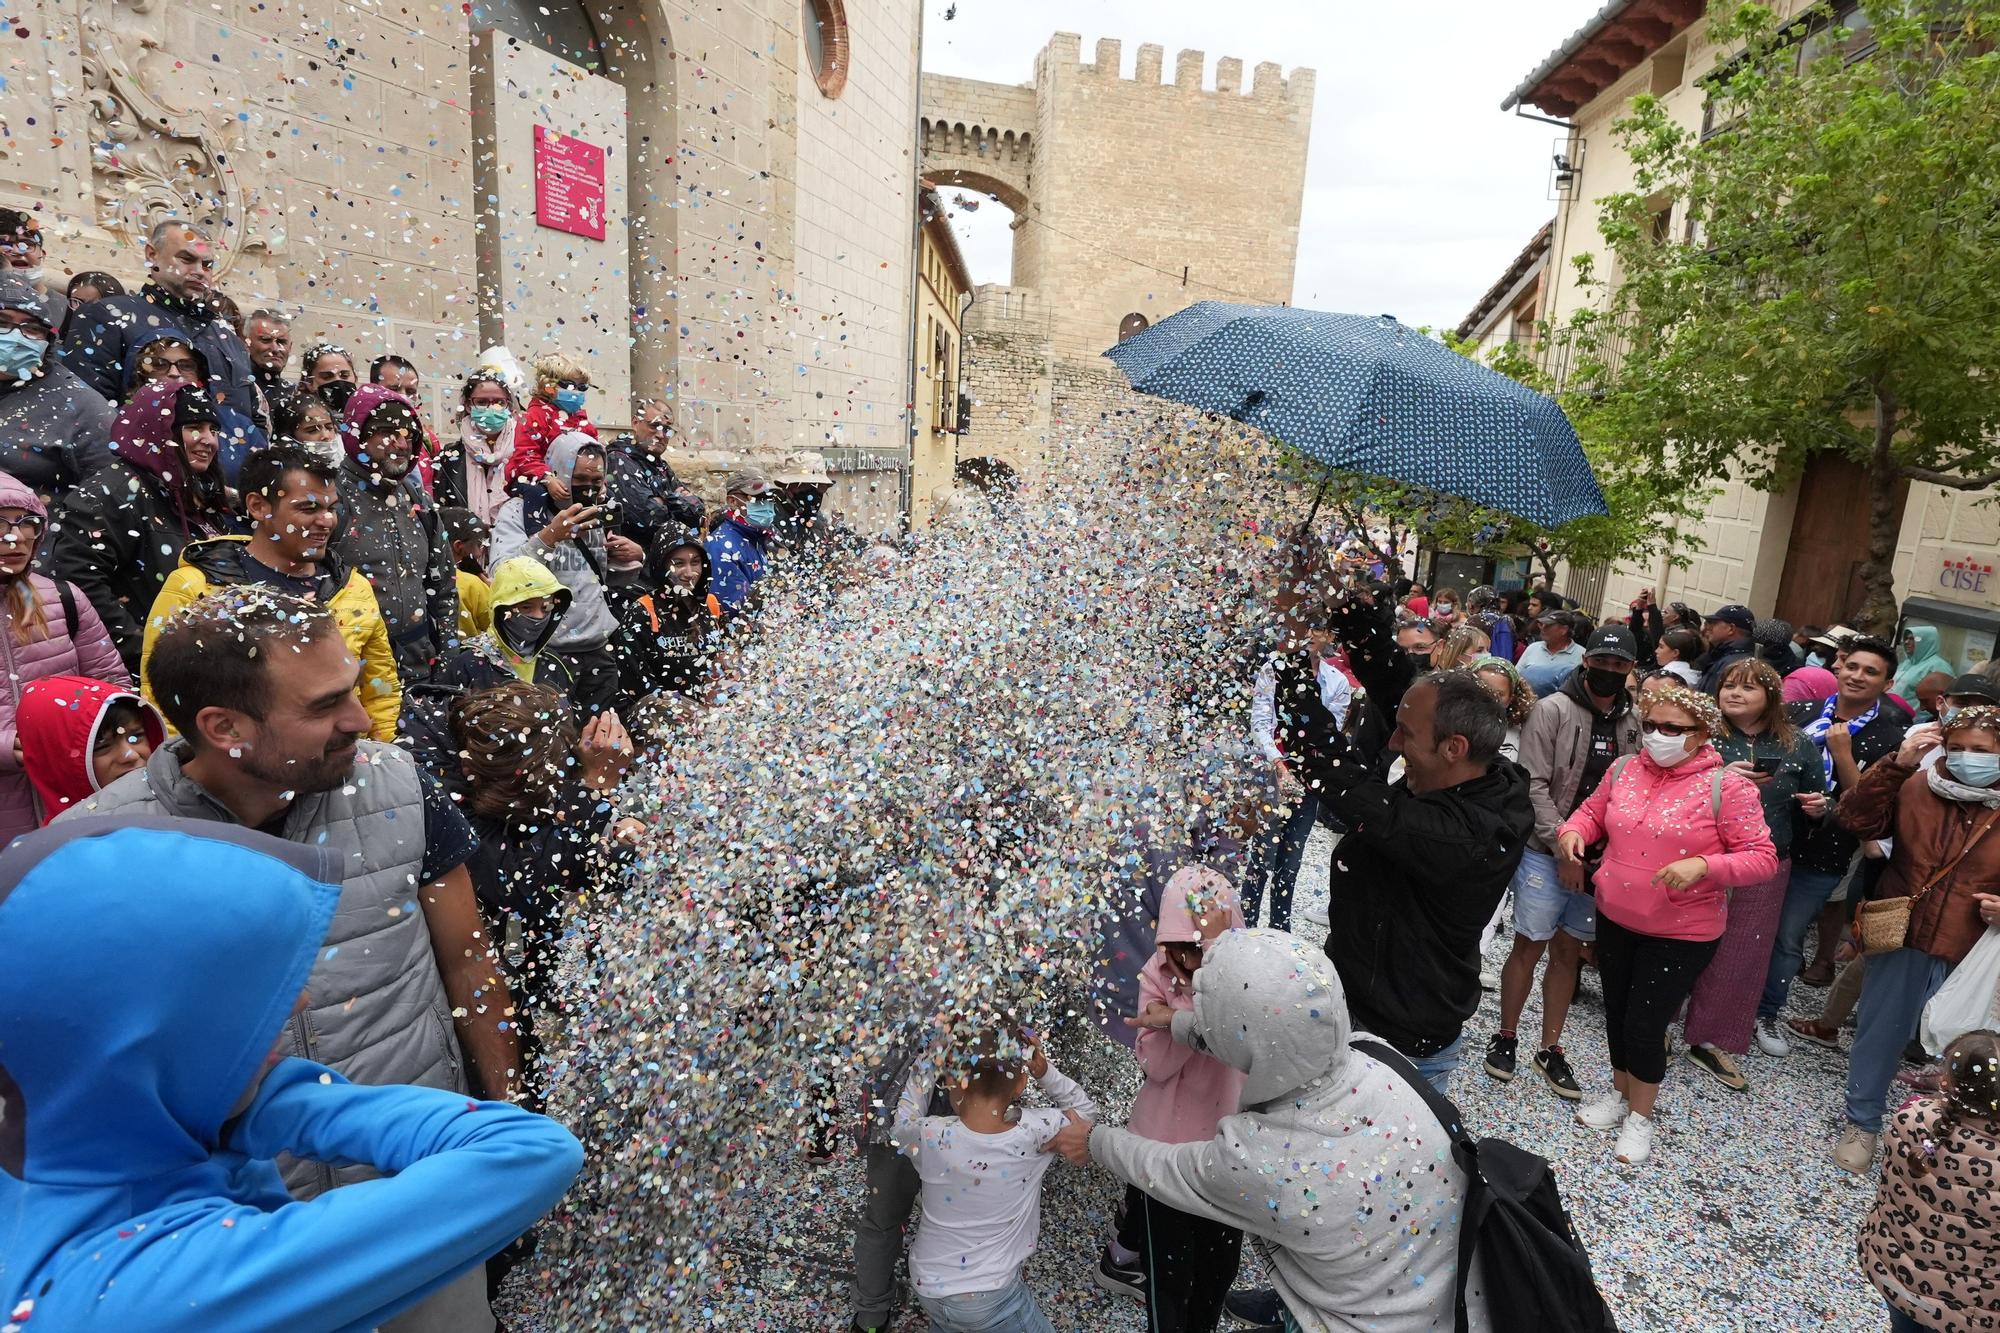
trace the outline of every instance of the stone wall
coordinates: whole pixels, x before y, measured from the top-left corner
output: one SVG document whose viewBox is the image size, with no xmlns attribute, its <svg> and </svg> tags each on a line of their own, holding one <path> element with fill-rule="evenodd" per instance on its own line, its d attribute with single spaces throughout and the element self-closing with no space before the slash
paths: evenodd
<svg viewBox="0 0 2000 1333">
<path fill-rule="evenodd" d="M 354 0 L 219 0 L 199 5 L 136 0 L 22 0 L 0 70 L 0 202 L 37 212 L 48 236 L 52 277 L 100 267 L 138 284 L 144 231 L 159 216 L 208 220 L 226 246 L 219 286 L 246 309 L 275 304 L 296 315 L 295 344 L 336 340 L 362 358 L 397 350 L 420 366 L 440 425 L 456 378 L 480 353 L 478 235 L 496 241 L 484 278 L 496 308 L 548 305 L 564 322 L 559 338 L 596 359 L 626 359 L 634 392 L 675 398 L 685 435 L 703 449 L 772 455 L 831 434 L 835 402 L 872 445 L 906 452 L 898 417 L 906 400 L 918 8 L 914 0 L 850 2 L 855 65 L 844 97 L 827 102 L 800 71 L 798 0 L 589 0 L 606 78 L 624 89 L 627 117 L 613 149 L 625 174 L 626 262 L 562 263 L 528 275 L 534 257 L 560 260 L 572 238 L 499 213 L 472 179 L 481 153 L 501 178 L 532 177 L 532 144 L 478 142 L 471 7 L 444 0 L 378 6 Z M 593 417 L 612 427 L 630 420 L 623 385 L 592 399 Z M 802 364 L 825 372 L 812 386 L 796 383 Z"/>
<path fill-rule="evenodd" d="M 1211 87 L 1201 51 L 1180 51 L 1168 81 L 1161 46 L 1140 46 L 1133 78 L 1121 77 L 1119 41 L 1098 41 L 1093 64 L 1082 64 L 1080 37 L 1058 32 L 1037 58 L 1032 86 L 1008 86 L 933 74 L 924 76 L 924 170 L 998 193 L 1016 212 L 1012 286 L 980 287 L 967 319 L 967 391 L 973 401 L 972 433 L 960 442 L 961 457 L 986 455 L 1033 464 L 1055 427 L 1093 418 L 1127 399 L 1116 371 L 1102 356 L 1130 312 L 1155 322 L 1202 298 L 1277 304 L 1291 299 L 1314 88 L 1313 71 L 1260 63 L 1246 84 L 1241 60 L 1217 60 Z M 1019 160 L 1023 137 L 1031 144 L 1024 170 Z"/>
</svg>

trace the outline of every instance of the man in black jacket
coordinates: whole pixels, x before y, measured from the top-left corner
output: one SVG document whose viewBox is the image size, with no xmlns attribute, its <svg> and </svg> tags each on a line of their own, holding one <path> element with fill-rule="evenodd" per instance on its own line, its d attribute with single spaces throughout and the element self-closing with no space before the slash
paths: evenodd
<svg viewBox="0 0 2000 1333">
<path fill-rule="evenodd" d="M 633 436 L 619 436 L 607 453 L 610 500 L 620 508 L 617 531 L 648 550 L 659 539 L 680 528 L 701 529 L 704 510 L 698 498 L 683 488 L 664 455 L 675 434 L 671 409 L 664 403 L 640 400 Z"/>
<path fill-rule="evenodd" d="M 264 421 L 247 346 L 211 304 L 212 274 L 219 257 L 207 235 L 199 227 L 169 219 L 154 226 L 144 252 L 151 277 L 138 294 L 108 297 L 85 306 L 73 316 L 61 352 L 62 363 L 108 402 L 119 402 L 131 342 L 162 327 L 176 329 L 207 360 L 210 394 L 250 418 Z"/>
<path fill-rule="evenodd" d="M 1480 1004 L 1479 940 L 1516 868 L 1535 821 L 1525 772 L 1499 755 L 1507 723 L 1500 706 L 1470 672 L 1416 674 L 1412 659 L 1390 640 L 1387 618 L 1374 608 L 1350 603 L 1335 615 L 1334 632 L 1347 646 L 1350 667 L 1395 727 L 1388 746 L 1405 759 L 1405 777 L 1392 784 L 1376 776 L 1336 731 L 1301 737 L 1305 778 L 1326 811 L 1349 828 L 1330 867 L 1327 954 L 1341 977 L 1354 1026 L 1381 1037 L 1409 1057 L 1440 1091 L 1447 1092 L 1463 1043 L 1463 1025 Z"/>
</svg>

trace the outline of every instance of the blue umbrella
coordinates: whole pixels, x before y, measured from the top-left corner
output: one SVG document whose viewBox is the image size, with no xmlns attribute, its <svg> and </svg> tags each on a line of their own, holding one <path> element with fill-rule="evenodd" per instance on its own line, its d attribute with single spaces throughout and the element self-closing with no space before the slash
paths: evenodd
<svg viewBox="0 0 2000 1333">
<path fill-rule="evenodd" d="M 1573 428 L 1556 402 L 1388 317 L 1366 317 L 1202 300 L 1106 351 L 1137 390 L 1243 421 L 1330 468 L 1372 475 L 1436 490 L 1552 528 L 1578 516 L 1607 514 L 1604 500 Z"/>
</svg>

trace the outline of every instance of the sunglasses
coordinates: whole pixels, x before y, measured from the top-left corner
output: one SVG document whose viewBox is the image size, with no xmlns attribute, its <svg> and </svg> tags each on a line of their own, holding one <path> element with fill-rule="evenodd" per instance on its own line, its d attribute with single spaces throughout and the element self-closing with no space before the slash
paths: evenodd
<svg viewBox="0 0 2000 1333">
<path fill-rule="evenodd" d="M 1697 726 L 1688 726 L 1663 722 L 1645 721 L 1642 725 L 1642 731 L 1647 734 L 1659 734 L 1671 737 L 1679 737 L 1700 732 L 1704 729 Z"/>
</svg>

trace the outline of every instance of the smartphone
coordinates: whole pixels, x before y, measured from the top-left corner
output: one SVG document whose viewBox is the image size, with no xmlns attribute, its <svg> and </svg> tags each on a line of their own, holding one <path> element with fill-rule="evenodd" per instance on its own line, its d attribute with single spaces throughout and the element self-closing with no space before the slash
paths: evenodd
<svg viewBox="0 0 2000 1333">
<path fill-rule="evenodd" d="M 608 529 L 617 528 L 621 518 L 621 510 L 619 504 L 607 502 L 598 507 L 598 524 Z"/>
<path fill-rule="evenodd" d="M 1754 757 L 1754 767 L 1757 772 L 1772 775 L 1781 771 L 1782 765 L 1782 760 L 1774 757 L 1760 755 Z"/>
</svg>

